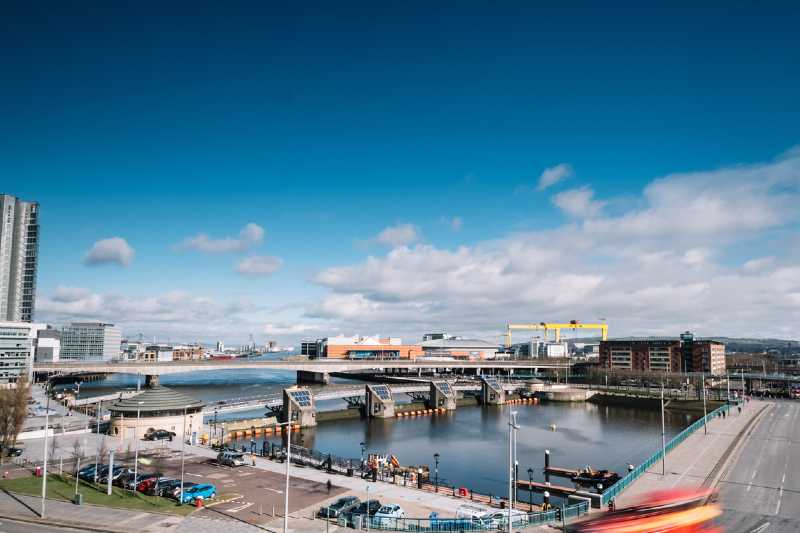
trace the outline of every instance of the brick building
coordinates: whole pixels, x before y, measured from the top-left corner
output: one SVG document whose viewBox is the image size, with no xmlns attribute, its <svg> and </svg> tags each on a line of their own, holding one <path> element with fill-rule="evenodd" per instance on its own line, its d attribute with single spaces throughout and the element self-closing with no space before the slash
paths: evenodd
<svg viewBox="0 0 800 533">
<path fill-rule="evenodd" d="M 338 336 L 311 341 L 304 341 L 301 345 L 303 354 L 313 358 L 344 359 L 413 359 L 424 354 L 421 345 L 403 345 L 400 338 L 390 337 L 384 338 L 380 337 Z"/>
<path fill-rule="evenodd" d="M 644 372 L 705 372 L 717 375 L 725 374 L 725 345 L 717 340 L 695 338 L 691 333 L 687 332 L 677 337 L 655 337 L 610 339 L 600 343 L 600 363 L 603 368 Z"/>
</svg>

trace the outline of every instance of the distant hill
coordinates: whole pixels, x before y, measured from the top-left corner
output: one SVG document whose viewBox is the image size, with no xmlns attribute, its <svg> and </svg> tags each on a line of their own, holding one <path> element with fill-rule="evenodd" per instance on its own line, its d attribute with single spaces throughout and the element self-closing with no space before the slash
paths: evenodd
<svg viewBox="0 0 800 533">
<path fill-rule="evenodd" d="M 775 351 L 782 354 L 800 351 L 800 341 L 794 340 L 767 338 L 762 339 L 756 338 L 736 338 L 712 336 L 710 337 L 725 343 L 727 352 L 764 352 Z"/>
</svg>

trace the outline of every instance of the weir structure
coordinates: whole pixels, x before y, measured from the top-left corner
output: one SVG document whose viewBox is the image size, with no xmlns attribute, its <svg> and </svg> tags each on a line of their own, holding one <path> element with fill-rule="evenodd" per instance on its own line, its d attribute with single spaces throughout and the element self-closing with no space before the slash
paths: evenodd
<svg viewBox="0 0 800 533">
<path fill-rule="evenodd" d="M 365 397 L 366 413 L 367 417 L 382 418 L 390 418 L 395 416 L 395 402 L 393 398 L 392 393 L 388 386 L 383 384 L 379 385 L 366 385 Z"/>
<path fill-rule="evenodd" d="M 504 388 L 497 380 L 494 376 L 488 376 L 484 375 L 482 378 L 481 391 L 481 398 L 483 403 L 487 405 L 495 405 L 504 404 L 506 400 L 506 392 Z"/>
<path fill-rule="evenodd" d="M 305 428 L 310 427 L 314 427 L 317 425 L 316 416 L 316 410 L 314 404 L 314 397 L 310 390 L 306 388 L 289 388 L 283 390 L 283 402 L 282 417 L 284 422 L 289 422 Z"/>
<path fill-rule="evenodd" d="M 448 381 L 440 380 L 434 380 L 430 382 L 429 407 L 435 409 L 443 408 L 447 410 L 456 410 L 457 400 L 456 392 Z"/>
</svg>

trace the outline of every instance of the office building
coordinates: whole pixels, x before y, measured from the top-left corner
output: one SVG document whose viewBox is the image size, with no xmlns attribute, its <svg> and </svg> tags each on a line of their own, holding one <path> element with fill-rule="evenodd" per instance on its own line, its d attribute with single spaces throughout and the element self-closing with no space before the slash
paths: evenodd
<svg viewBox="0 0 800 533">
<path fill-rule="evenodd" d="M 609 339 L 600 343 L 600 362 L 603 368 L 644 372 L 649 371 L 672 372 L 704 372 L 716 375 L 724 374 L 726 369 L 724 344 L 716 340 L 695 338 L 689 331 L 677 337 L 656 337 Z"/>
<path fill-rule="evenodd" d="M 0 321 L 12 321 L 32 322 L 34 314 L 37 266 L 38 258 L 39 228 L 38 222 L 39 210 L 38 203 L 22 201 L 10 195 L 0 194 L 0 269 Z"/>
<path fill-rule="evenodd" d="M 45 329 L 40 329 L 38 332 L 34 358 L 35 362 L 58 362 L 60 359 L 60 339 L 61 335 L 59 330 L 48 327 Z"/>
<path fill-rule="evenodd" d="M 120 329 L 112 324 L 97 322 L 85 322 L 66 325 L 62 330 L 60 360 L 94 361 L 105 361 L 120 358 L 122 341 Z"/>
<path fill-rule="evenodd" d="M 0 321 L 0 388 L 13 388 L 19 379 L 24 376 L 30 380 L 32 376 L 32 363 L 36 349 L 38 331 L 46 328 L 46 325 L 17 321 Z"/>
</svg>

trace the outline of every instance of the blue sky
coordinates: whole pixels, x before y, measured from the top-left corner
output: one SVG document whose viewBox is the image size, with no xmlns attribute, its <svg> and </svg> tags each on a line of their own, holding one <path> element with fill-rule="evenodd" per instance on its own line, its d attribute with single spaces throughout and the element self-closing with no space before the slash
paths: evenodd
<svg viewBox="0 0 800 533">
<path fill-rule="evenodd" d="M 799 317 L 800 273 L 796 272 L 798 160 L 800 112 L 800 52 L 795 33 L 800 16 L 797 4 L 566 4 L 556 7 L 527 3 L 439 5 L 414 1 L 392 6 L 367 3 L 284 5 L 237 2 L 225 7 L 199 4 L 158 7 L 104 3 L 28 5 L 21 2 L 0 7 L 0 46 L 4 81 L 0 90 L 0 189 L 43 205 L 38 319 L 59 322 L 79 317 L 117 320 L 128 333 L 172 338 L 237 341 L 249 335 L 294 343 L 299 337 L 339 333 L 418 335 L 432 329 L 492 337 L 510 320 L 609 319 L 613 333 L 668 333 L 692 327 L 702 334 L 797 336 L 786 317 Z M 201 233 L 212 239 L 236 238 L 247 224 L 256 224 L 265 234 L 228 253 L 211 253 L 180 245 Z M 561 168 L 561 180 L 542 190 L 538 181 L 547 168 Z M 115 237 L 113 242 L 93 262 L 86 259 L 96 242 Z M 657 182 L 671 195 L 647 196 Z M 663 227 L 650 224 L 658 215 L 672 223 Z M 235 270 L 242 261 L 249 265 L 249 275 Z M 746 287 L 731 301 L 730 287 Z"/>
</svg>

